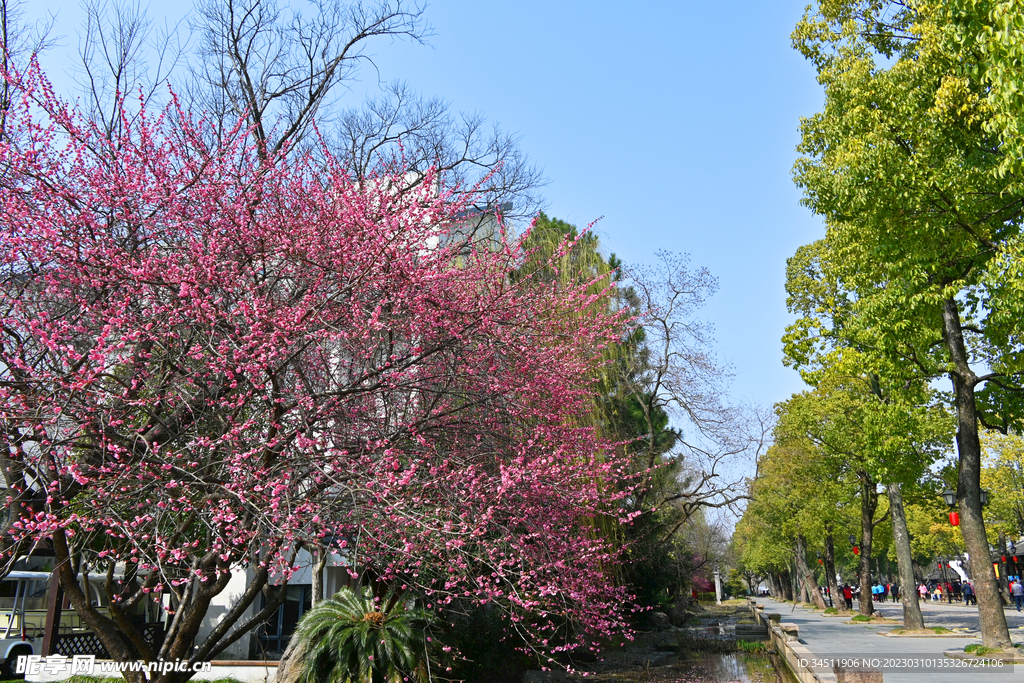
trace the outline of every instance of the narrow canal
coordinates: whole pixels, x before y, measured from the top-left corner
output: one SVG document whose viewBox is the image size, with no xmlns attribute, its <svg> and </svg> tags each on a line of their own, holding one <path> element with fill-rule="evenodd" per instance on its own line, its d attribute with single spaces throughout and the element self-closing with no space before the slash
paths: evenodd
<svg viewBox="0 0 1024 683">
<path fill-rule="evenodd" d="M 574 681 L 600 683 L 791 683 L 793 679 L 785 671 L 785 665 L 768 651 L 766 643 L 741 642 L 736 640 L 736 624 L 752 622 L 752 616 L 743 608 L 721 607 L 692 615 L 683 626 L 638 632 L 635 639 L 617 651 L 606 651 L 603 661 L 580 667 L 587 676 L 573 676 Z"/>
</svg>

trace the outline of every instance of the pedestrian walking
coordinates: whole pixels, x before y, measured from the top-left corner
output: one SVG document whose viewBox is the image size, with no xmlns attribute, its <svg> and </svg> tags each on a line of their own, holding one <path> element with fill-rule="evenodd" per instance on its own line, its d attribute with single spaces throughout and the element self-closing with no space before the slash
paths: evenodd
<svg viewBox="0 0 1024 683">
<path fill-rule="evenodd" d="M 976 599 L 974 595 L 974 590 L 972 585 L 969 582 L 964 584 L 962 588 L 962 592 L 964 599 L 965 605 L 977 604 Z"/>
<path fill-rule="evenodd" d="M 893 584 L 891 587 L 891 592 L 894 603 L 899 603 L 900 599 L 900 588 L 899 584 Z"/>
<path fill-rule="evenodd" d="M 842 595 L 846 602 L 847 608 L 852 610 L 853 606 L 853 593 L 852 589 L 849 585 L 845 585 L 842 589 Z"/>
<path fill-rule="evenodd" d="M 1011 587 L 1011 594 L 1016 604 L 1017 611 L 1020 612 L 1024 603 L 1024 588 L 1020 581 L 1014 581 Z"/>
</svg>

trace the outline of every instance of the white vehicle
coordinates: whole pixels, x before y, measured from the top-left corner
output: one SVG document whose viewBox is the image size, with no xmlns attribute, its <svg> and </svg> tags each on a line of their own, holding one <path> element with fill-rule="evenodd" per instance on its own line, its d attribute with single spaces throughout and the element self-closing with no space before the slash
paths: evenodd
<svg viewBox="0 0 1024 683">
<path fill-rule="evenodd" d="M 30 571 L 12 571 L 0 581 L 0 681 L 15 678 L 16 659 L 22 655 L 43 655 L 42 648 L 47 620 L 47 595 L 51 576 L 50 572 Z M 86 647 L 98 647 L 98 641 L 73 609 L 63 609 L 56 630 L 55 647 L 59 653 L 63 639 L 85 638 Z M 140 601 L 127 616 L 141 626 L 159 627 L 159 606 L 149 601 Z M 81 586 L 93 605 L 103 612 L 107 612 L 107 599 L 95 580 L 87 581 L 81 577 Z M 73 652 L 87 654 L 80 643 L 68 645 Z M 93 653 L 100 655 L 101 650 Z"/>
<path fill-rule="evenodd" d="M 0 583 L 0 655 L 3 659 L 0 669 L 0 678 L 9 679 L 15 677 L 14 671 L 18 655 L 40 655 L 46 616 L 46 594 L 50 576 L 49 572 L 11 571 Z"/>
</svg>

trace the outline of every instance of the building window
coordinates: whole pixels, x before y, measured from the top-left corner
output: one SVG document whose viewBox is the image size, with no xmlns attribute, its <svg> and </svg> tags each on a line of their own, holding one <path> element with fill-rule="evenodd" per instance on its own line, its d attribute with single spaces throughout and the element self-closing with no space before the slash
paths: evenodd
<svg viewBox="0 0 1024 683">
<path fill-rule="evenodd" d="M 258 628 L 254 656 L 260 658 L 278 659 L 287 647 L 291 637 L 299 621 L 306 611 L 311 608 L 311 585 L 289 585 L 286 589 L 286 596 L 285 601 L 271 617 Z M 266 595 L 261 597 L 261 609 L 266 606 Z"/>
</svg>

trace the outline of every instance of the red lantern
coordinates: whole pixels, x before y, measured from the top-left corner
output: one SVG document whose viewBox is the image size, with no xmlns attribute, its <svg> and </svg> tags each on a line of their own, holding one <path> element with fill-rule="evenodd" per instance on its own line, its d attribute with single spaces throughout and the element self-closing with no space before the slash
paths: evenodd
<svg viewBox="0 0 1024 683">
<path fill-rule="evenodd" d="M 1004 556 L 1002 556 L 1002 562 L 1007 562 L 1007 558 L 1004 554 Z"/>
<path fill-rule="evenodd" d="M 951 525 L 955 527 L 955 526 L 959 526 L 960 520 L 958 512 L 953 511 L 949 513 L 949 520 Z"/>
<path fill-rule="evenodd" d="M 856 546 L 854 546 L 852 550 L 853 554 L 855 555 L 859 555 L 860 551 L 858 547 Z"/>
<path fill-rule="evenodd" d="M 818 559 L 819 566 L 820 565 L 824 564 L 822 559 Z"/>
</svg>

